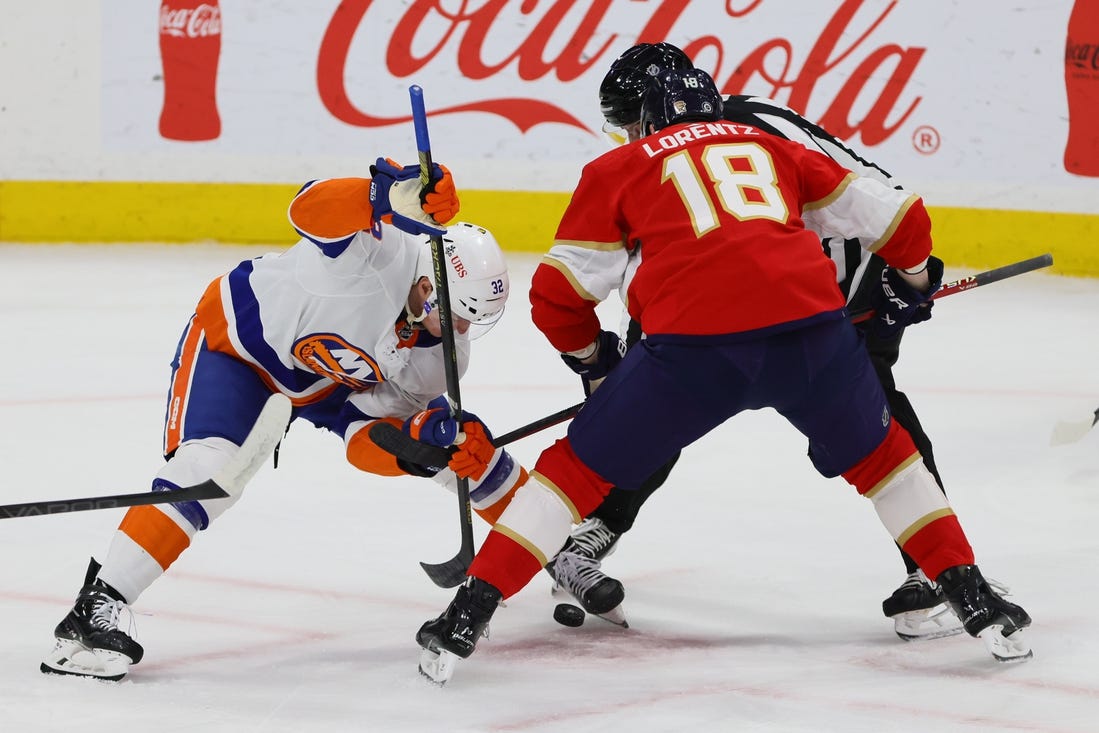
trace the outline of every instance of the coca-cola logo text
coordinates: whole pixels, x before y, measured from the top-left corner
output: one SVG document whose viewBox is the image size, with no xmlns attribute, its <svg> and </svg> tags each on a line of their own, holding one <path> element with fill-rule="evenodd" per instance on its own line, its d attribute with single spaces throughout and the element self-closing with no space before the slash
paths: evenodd
<svg viewBox="0 0 1099 733">
<path fill-rule="evenodd" d="M 1075 43 L 1071 37 L 1067 39 L 1065 55 L 1065 63 L 1083 69 L 1089 68 L 1093 70 L 1099 70 L 1099 44 L 1079 43 Z"/>
<path fill-rule="evenodd" d="M 221 33 L 220 7 L 202 3 L 193 9 L 189 8 L 171 9 L 167 3 L 160 7 L 160 33 L 180 37 L 189 37 L 193 38 L 217 35 Z"/>
<path fill-rule="evenodd" d="M 452 39 L 457 42 L 457 58 L 443 61 L 469 80 L 484 80 L 513 67 L 519 78 L 529 82 L 552 74 L 562 83 L 571 82 L 595 67 L 601 73 L 628 43 L 657 42 L 673 37 L 673 27 L 687 9 L 691 0 L 663 0 L 654 7 L 635 39 L 608 32 L 603 22 L 613 0 L 592 0 L 580 20 L 571 12 L 577 0 L 524 1 L 519 11 L 528 16 L 538 10 L 544 13 L 525 37 L 492 32 L 509 0 L 487 0 L 475 4 L 425 0 L 411 0 L 388 37 L 384 62 L 389 73 L 398 79 L 413 76 L 434 60 Z M 769 93 L 803 114 L 807 110 L 821 79 L 836 71 L 842 63 L 861 58 L 853 72 L 843 69 L 844 81 L 818 122 L 838 137 L 847 138 L 859 132 L 865 144 L 874 145 L 890 137 L 910 116 L 921 100 L 905 93 L 925 49 L 889 44 L 872 47 L 868 39 L 898 4 L 894 0 L 869 21 L 854 23 L 866 0 L 844 0 L 819 34 L 800 69 L 794 67 L 794 42 L 781 36 L 764 42 L 736 63 L 727 62 L 726 37 L 707 35 L 695 38 L 683 49 L 693 57 L 717 58 L 716 68 L 709 69 L 725 95 L 739 93 L 757 77 L 772 88 Z M 409 122 L 410 115 L 382 117 L 360 109 L 352 102 L 344 81 L 350 46 L 374 0 L 342 0 L 329 23 L 318 54 L 317 84 L 321 100 L 332 115 L 346 123 L 368 128 Z M 434 116 L 473 111 L 503 116 L 524 132 L 539 124 L 554 123 L 589 129 L 568 111 L 543 99 L 514 97 L 485 99 L 432 110 Z M 851 120 L 853 107 L 872 79 L 880 86 L 876 99 L 861 119 Z M 727 18 L 747 17 L 763 0 L 753 0 L 739 10 L 726 0 L 724 11 Z M 569 38 L 555 58 L 550 50 L 552 39 Z M 511 51 L 502 54 L 498 45 L 502 37 L 513 38 Z M 492 40 L 492 63 L 486 61 L 486 39 Z M 428 39 L 430 48 L 417 54 L 413 50 L 413 40 L 421 50 Z M 561 27 L 569 19 L 575 27 Z M 767 71 L 780 66 L 780 73 Z"/>
</svg>

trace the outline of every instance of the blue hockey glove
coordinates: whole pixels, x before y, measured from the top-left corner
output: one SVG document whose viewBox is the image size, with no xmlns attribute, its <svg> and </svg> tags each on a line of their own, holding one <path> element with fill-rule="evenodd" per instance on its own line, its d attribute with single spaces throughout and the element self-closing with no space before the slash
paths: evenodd
<svg viewBox="0 0 1099 733">
<path fill-rule="evenodd" d="M 419 441 L 441 447 L 449 447 L 453 445 L 459 431 L 459 425 L 451 415 L 450 406 L 446 398 L 442 396 L 431 401 L 425 409 L 406 420 L 402 428 L 406 434 Z M 463 410 L 462 421 L 463 426 L 471 423 L 484 424 L 476 415 Z"/>
<path fill-rule="evenodd" d="M 882 270 L 878 289 L 874 290 L 871 299 L 874 315 L 869 325 L 871 333 L 881 339 L 896 338 L 906 326 L 925 321 L 931 318 L 933 302 L 932 297 L 941 287 L 944 269 L 943 261 L 931 255 L 927 262 L 927 271 L 930 282 L 927 292 L 919 292 L 914 288 L 893 268 L 887 267 Z"/>
<path fill-rule="evenodd" d="M 583 363 L 585 358 L 590 359 L 591 357 L 580 357 L 573 354 L 563 353 L 561 357 L 565 364 L 576 373 L 587 383 L 604 378 L 623 358 L 626 352 L 626 345 L 615 332 L 602 330 L 595 342 L 595 359 L 590 363 Z"/>
<path fill-rule="evenodd" d="M 425 187 L 421 187 L 419 179 L 420 169 L 418 165 L 399 167 L 394 161 L 380 157 L 370 168 L 371 177 L 370 198 L 374 218 L 393 225 L 406 233 L 442 236 L 446 230 L 444 224 L 454 218 L 460 208 L 451 173 L 444 167 L 434 164 L 431 182 Z"/>
</svg>

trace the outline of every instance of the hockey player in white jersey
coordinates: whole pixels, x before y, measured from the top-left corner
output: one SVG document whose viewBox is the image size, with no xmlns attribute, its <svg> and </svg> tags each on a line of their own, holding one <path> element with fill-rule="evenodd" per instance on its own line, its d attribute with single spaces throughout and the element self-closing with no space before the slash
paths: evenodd
<svg viewBox="0 0 1099 733">
<path fill-rule="evenodd" d="M 504 451 L 494 448 L 478 418 L 466 412 L 460 429 L 437 401 L 446 389 L 429 235 L 442 234 L 448 258 L 448 280 L 460 373 L 469 362 L 469 328 L 492 325 L 502 313 L 510 290 L 504 256 L 487 230 L 464 222 L 442 227 L 457 214 L 459 203 L 449 171 L 436 165 L 430 185 L 421 189 L 418 166 L 401 167 L 381 158 L 371 169 L 372 177 L 319 180 L 305 185 L 289 205 L 289 220 L 303 239 L 285 252 L 245 261 L 209 284 L 182 334 L 173 362 L 164 431 L 165 464 L 153 480 L 153 491 L 170 491 L 211 478 L 236 453 L 269 396 L 278 392 L 291 399 L 293 415 L 344 437 L 347 460 L 360 469 L 382 475 L 433 475 L 433 471 L 401 461 L 372 443 L 368 428 L 377 420 L 388 421 L 422 440 L 450 446 L 461 429 L 465 441 L 436 479 L 445 484 L 456 475 L 469 478 L 477 509 L 491 523 L 527 474 Z M 143 657 L 143 649 L 120 622 L 137 599 L 208 526 L 239 499 L 239 493 L 223 499 L 136 507 L 128 511 L 113 537 L 101 567 L 93 558 L 73 608 L 55 629 L 55 646 L 40 666 L 43 672 L 119 680 Z"/>
<path fill-rule="evenodd" d="M 931 443 L 906 395 L 896 388 L 892 370 L 898 358 L 904 327 L 930 317 L 930 308 L 917 309 L 909 319 L 892 311 L 884 293 L 891 275 L 883 260 L 864 249 L 858 240 L 835 236 L 832 232 L 818 231 L 824 249 L 836 266 L 838 283 L 852 312 L 875 307 L 880 316 L 861 327 L 873 365 L 882 384 L 894 417 L 911 435 L 929 471 L 942 489 Z M 623 584 L 601 572 L 601 560 L 616 549 L 620 536 L 631 528 L 643 502 L 666 480 L 678 455 L 640 487 L 617 487 L 588 519 L 577 527 L 572 538 L 548 569 L 560 586 L 572 593 L 589 612 L 604 615 L 624 600 Z M 682 50 L 669 43 L 640 43 L 623 52 L 612 64 L 601 83 L 599 95 L 607 132 L 619 142 L 639 139 L 641 100 L 652 76 L 660 70 L 692 69 L 693 63 Z M 766 98 L 738 95 L 724 98 L 724 118 L 794 141 L 825 154 L 861 176 L 870 177 L 897 189 L 901 187 L 885 170 L 860 155 L 815 124 L 782 105 Z M 962 623 L 951 611 L 941 589 L 923 576 L 914 560 L 901 550 L 908 577 L 883 603 L 883 613 L 894 621 L 895 633 L 907 640 L 933 638 L 961 633 Z M 631 345 L 641 336 L 634 323 L 626 336 Z M 612 614 L 621 619 L 621 609 Z"/>
</svg>

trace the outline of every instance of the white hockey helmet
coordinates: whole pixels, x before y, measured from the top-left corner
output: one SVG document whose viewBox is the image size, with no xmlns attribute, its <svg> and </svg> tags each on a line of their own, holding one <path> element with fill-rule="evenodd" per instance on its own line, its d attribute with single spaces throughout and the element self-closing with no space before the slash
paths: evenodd
<svg viewBox="0 0 1099 733">
<path fill-rule="evenodd" d="M 509 293 L 509 282 L 506 262 L 500 247 L 491 233 L 482 227 L 465 222 L 458 222 L 448 226 L 446 233 L 442 237 L 447 268 L 450 302 L 453 315 L 466 320 L 477 326 L 491 326 L 502 316 Z M 432 284 L 434 292 L 424 310 L 425 315 L 436 307 L 438 290 L 435 281 L 431 242 L 425 237 L 418 257 L 415 280 L 426 276 Z"/>
</svg>

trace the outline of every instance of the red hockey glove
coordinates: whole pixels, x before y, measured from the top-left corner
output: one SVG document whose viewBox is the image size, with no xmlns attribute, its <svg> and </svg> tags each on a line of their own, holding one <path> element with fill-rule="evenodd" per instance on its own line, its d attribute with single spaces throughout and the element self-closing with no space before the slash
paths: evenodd
<svg viewBox="0 0 1099 733">
<path fill-rule="evenodd" d="M 460 203 L 456 192 L 452 175 L 446 166 L 436 164 L 434 172 L 439 173 L 438 177 L 434 176 L 429 184 L 420 191 L 421 209 L 437 222 L 444 225 L 456 217 L 460 208 Z"/>
<path fill-rule="evenodd" d="M 451 458 L 448 466 L 459 478 L 471 478 L 475 480 L 480 480 L 486 471 L 496 452 L 496 448 L 492 443 L 490 434 L 479 420 L 475 419 L 464 422 L 462 426 L 465 438 Z"/>
</svg>

